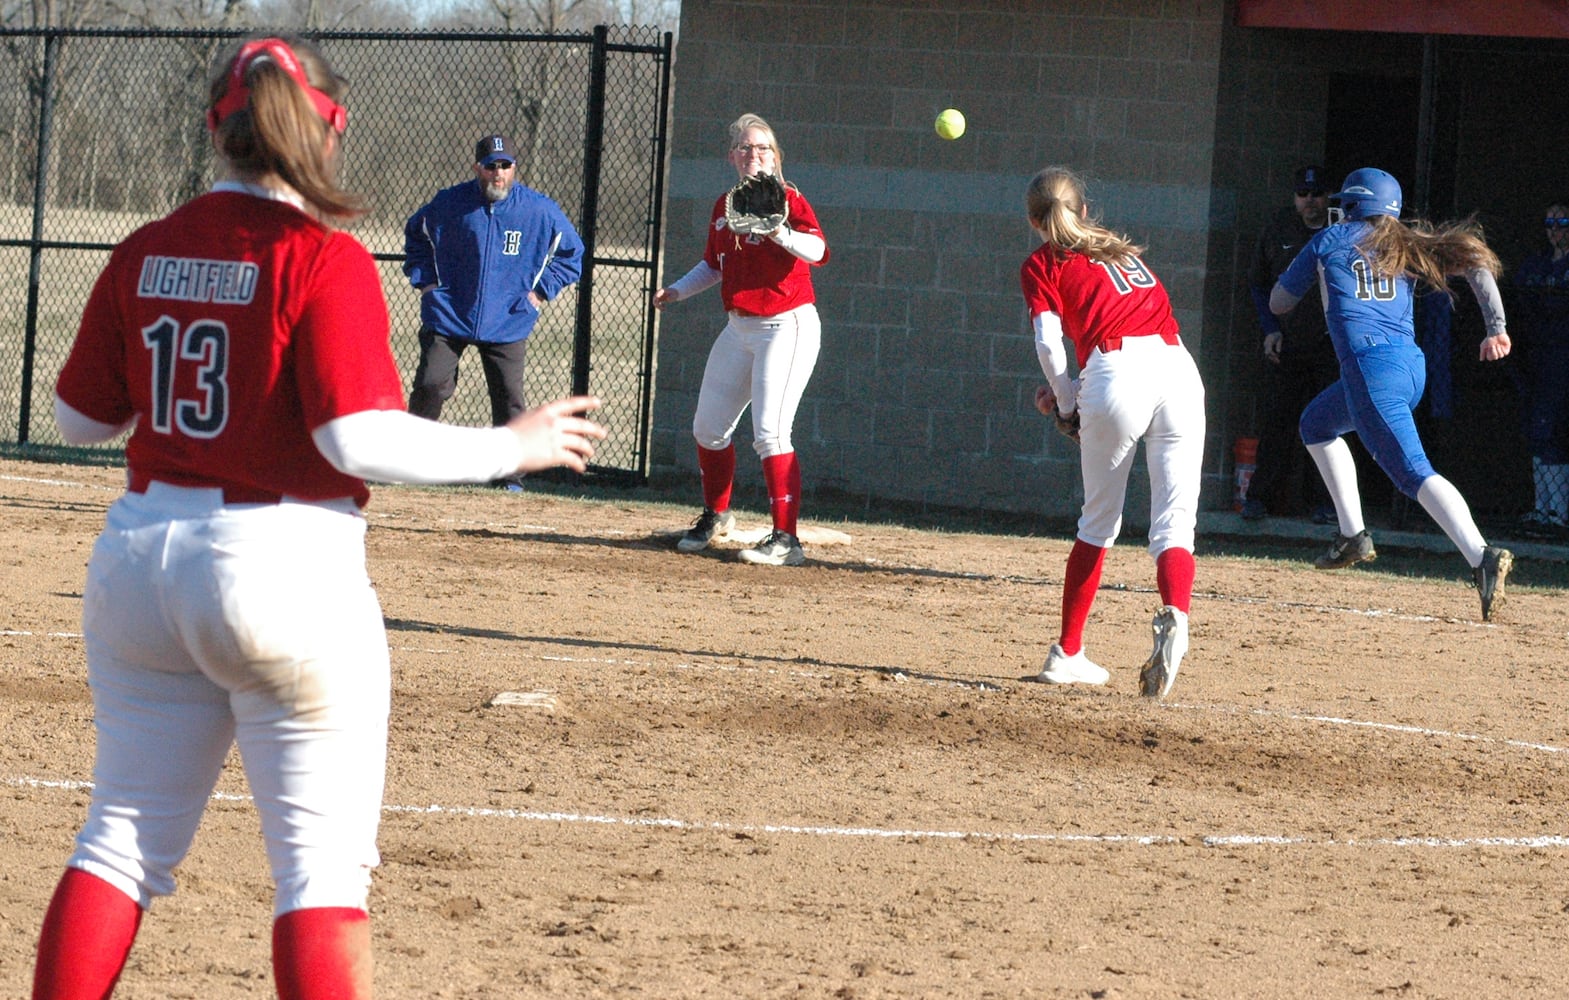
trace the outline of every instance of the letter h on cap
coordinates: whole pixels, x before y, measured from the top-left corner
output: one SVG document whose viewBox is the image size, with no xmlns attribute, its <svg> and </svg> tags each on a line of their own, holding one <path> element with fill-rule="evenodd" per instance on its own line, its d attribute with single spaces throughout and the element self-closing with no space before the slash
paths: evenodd
<svg viewBox="0 0 1569 1000">
<path fill-rule="evenodd" d="M 482 165 L 486 165 L 495 160 L 500 159 L 517 160 L 506 137 L 500 134 L 493 134 L 482 138 L 475 146 L 475 161 Z"/>
</svg>

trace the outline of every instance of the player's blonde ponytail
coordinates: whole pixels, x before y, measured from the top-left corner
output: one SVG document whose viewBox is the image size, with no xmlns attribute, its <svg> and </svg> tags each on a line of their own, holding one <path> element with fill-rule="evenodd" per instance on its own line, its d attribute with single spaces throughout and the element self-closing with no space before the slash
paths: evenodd
<svg viewBox="0 0 1569 1000">
<path fill-rule="evenodd" d="M 1081 253 L 1093 260 L 1114 263 L 1142 255 L 1145 248 L 1123 235 L 1110 230 L 1088 217 L 1083 181 L 1070 169 L 1060 166 L 1049 166 L 1037 173 L 1028 184 L 1026 192 L 1027 219 L 1044 240 L 1061 251 Z"/>
<path fill-rule="evenodd" d="M 347 219 L 365 212 L 364 200 L 340 187 L 337 179 L 340 145 L 332 124 L 325 120 L 310 94 L 273 58 L 251 57 L 237 75 L 249 93 L 241 106 L 220 118 L 217 113 L 236 76 L 235 61 L 243 57 L 244 46 L 221 60 L 210 86 L 209 120 L 217 150 L 241 178 L 274 174 L 295 190 L 323 219 Z M 293 37 L 280 39 L 293 54 L 310 85 L 333 102 L 340 101 L 346 85 L 311 43 Z"/>
</svg>

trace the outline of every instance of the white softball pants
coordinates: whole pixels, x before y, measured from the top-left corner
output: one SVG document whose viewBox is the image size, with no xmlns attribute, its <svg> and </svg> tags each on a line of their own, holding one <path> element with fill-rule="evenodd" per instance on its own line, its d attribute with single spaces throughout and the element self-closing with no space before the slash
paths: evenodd
<svg viewBox="0 0 1569 1000">
<path fill-rule="evenodd" d="M 726 449 L 749 402 L 752 407 L 754 448 L 761 459 L 793 451 L 791 433 L 795 416 L 820 351 L 821 321 L 813 303 L 774 316 L 760 317 L 731 314 L 728 322 L 714 342 L 707 360 L 693 423 L 693 435 L 700 446 L 712 450 Z"/>
<path fill-rule="evenodd" d="M 236 741 L 260 818 L 275 887 L 275 915 L 313 907 L 366 907 L 384 784 L 390 671 L 382 614 L 365 570 L 364 522 L 351 502 L 224 505 L 219 491 L 152 484 L 145 494 L 128 493 L 114 503 L 89 561 L 83 618 L 97 738 L 93 799 L 70 864 L 114 884 L 144 907 L 175 890 L 172 872 L 191 844 L 230 747 Z"/>
<path fill-rule="evenodd" d="M 1082 369 L 1078 405 L 1082 415 L 1080 445 L 1085 497 L 1076 537 L 1100 548 L 1110 547 L 1120 532 L 1129 477 L 1138 442 L 1144 440 L 1151 492 L 1149 551 L 1154 557 L 1170 548 L 1193 549 L 1201 483 L 1205 432 L 1204 389 L 1195 363 L 1184 346 L 1167 344 L 1158 336 L 1123 338 L 1121 349 L 1109 352 L 1095 350 Z"/>
</svg>

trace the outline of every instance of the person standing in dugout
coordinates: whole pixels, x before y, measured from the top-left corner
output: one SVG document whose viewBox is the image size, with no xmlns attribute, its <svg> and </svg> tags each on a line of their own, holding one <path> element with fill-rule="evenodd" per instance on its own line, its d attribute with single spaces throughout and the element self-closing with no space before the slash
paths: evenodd
<svg viewBox="0 0 1569 1000">
<path fill-rule="evenodd" d="M 1521 309 L 1514 325 L 1520 333 L 1514 376 L 1521 392 L 1525 439 L 1531 458 L 1534 508 L 1522 518 L 1521 528 L 1538 535 L 1562 535 L 1569 527 L 1569 199 L 1548 204 L 1544 213 L 1545 248 L 1523 260 L 1513 276 L 1514 302 Z"/>
<path fill-rule="evenodd" d="M 654 306 L 661 309 L 719 283 L 728 320 L 711 348 L 705 368 L 693 423 L 705 509 L 676 544 L 680 552 L 698 552 L 728 535 L 736 521 L 730 509 L 736 461 L 732 437 L 742 415 L 751 405 L 754 442 L 767 488 L 773 530 L 756 546 L 739 551 L 740 560 L 761 565 L 799 565 L 805 561 L 797 530 L 802 476 L 791 440 L 792 423 L 819 353 L 821 330 L 810 269 L 827 261 L 829 250 L 812 206 L 793 185 L 785 184 L 788 208 L 785 222 L 767 234 L 739 234 L 726 228 L 724 194 L 714 204 L 703 258 L 682 277 L 654 294 Z M 770 125 L 756 114 L 744 114 L 729 125 L 729 161 L 740 179 L 766 173 L 782 178 L 783 155 Z"/>
<path fill-rule="evenodd" d="M 409 395 L 409 412 L 436 421 L 456 389 L 459 359 L 470 346 L 479 354 L 487 386 L 493 426 L 501 426 L 525 409 L 524 373 L 528 340 L 545 304 L 580 278 L 585 245 L 555 201 L 517 181 L 518 162 L 507 137 L 491 133 L 476 142 L 472 179 L 444 189 L 406 221 L 404 273 L 420 295 L 420 358 Z M 521 476 L 511 476 L 493 485 L 521 491 Z"/>
<path fill-rule="evenodd" d="M 1479 348 L 1480 361 L 1496 361 L 1508 356 L 1511 346 L 1496 278 L 1501 264 L 1474 224 L 1465 222 L 1434 226 L 1423 221 L 1401 222 L 1403 192 L 1396 178 L 1381 169 L 1363 167 L 1349 174 L 1335 198 L 1342 220 L 1321 230 L 1283 273 L 1271 293 L 1270 308 L 1279 315 L 1290 311 L 1305 294 L 1320 289 L 1342 376 L 1310 403 L 1300 420 L 1301 437 L 1324 480 L 1337 512 L 1338 528 L 1329 550 L 1314 562 L 1319 569 L 1337 569 L 1376 559 L 1376 550 L 1363 519 L 1355 463 L 1344 435 L 1353 430 L 1401 493 L 1417 501 L 1447 535 L 1471 567 L 1484 622 L 1502 605 L 1513 558 L 1511 551 L 1486 544 L 1459 489 L 1433 469 L 1418 434 L 1414 414 L 1426 386 L 1426 360 L 1415 339 L 1413 300 L 1418 281 L 1447 294 L 1449 277 L 1463 275 L 1475 294 L 1487 333 Z"/>
<path fill-rule="evenodd" d="M 271 948 L 276 991 L 281 1000 L 365 1000 L 373 995 L 368 900 L 384 786 L 391 668 L 382 612 L 365 569 L 365 481 L 474 482 L 559 465 L 582 471 L 604 429 L 575 414 L 599 405 L 591 396 L 557 400 L 492 429 L 443 426 L 405 413 L 379 273 L 367 249 L 334 224 L 362 213 L 362 201 L 337 185 L 345 87 L 314 48 L 296 39 L 264 38 L 227 48 L 210 85 L 207 120 L 222 177 L 212 190 L 125 238 L 97 280 L 56 387 L 55 418 L 68 444 L 104 443 L 126 431 L 127 492 L 113 502 L 89 560 L 83 598 L 83 632 L 97 743 L 88 816 L 42 922 L 32 1000 L 102 1000 L 112 994 L 152 900 L 170 894 L 231 746 L 237 743 L 260 820 L 275 890 Z"/>
<path fill-rule="evenodd" d="M 1300 444 L 1297 426 L 1302 411 L 1317 394 L 1336 380 L 1338 374 L 1333 345 L 1328 336 L 1322 304 L 1317 296 L 1305 296 L 1291 312 L 1277 318 L 1267 305 L 1272 285 L 1310 239 L 1327 224 L 1328 190 L 1322 166 L 1308 165 L 1294 173 L 1293 205 L 1281 209 L 1260 234 L 1249 279 L 1251 295 L 1263 334 L 1264 373 L 1261 389 L 1256 468 L 1250 480 L 1241 512 L 1243 519 L 1259 520 L 1273 513 L 1288 513 L 1295 500 L 1305 499 L 1314 523 L 1327 524 L 1334 520 L 1333 509 L 1320 479 Z M 1292 496 L 1301 481 L 1300 496 Z"/>
<path fill-rule="evenodd" d="M 1188 646 L 1189 611 L 1195 570 L 1194 549 L 1206 421 L 1203 386 L 1194 360 L 1183 345 L 1166 290 L 1140 258 L 1145 249 L 1089 217 L 1083 181 L 1066 167 L 1043 168 L 1029 183 L 1026 193 L 1027 220 L 1042 244 L 1021 267 L 1021 286 L 1034 332 L 1037 357 L 1049 384 L 1036 390 L 1036 406 L 1079 442 L 1085 499 L 1065 574 L 1060 639 L 1052 647 L 1038 680 L 1055 684 L 1105 684 L 1110 672 L 1087 658 L 1082 637 L 1100 580 L 1105 554 L 1120 533 L 1128 480 L 1138 443 L 1144 441 L 1151 493 L 1149 542 L 1161 604 L 1153 620 L 1154 647 L 1140 674 L 1140 694 L 1157 700 L 1168 695 Z M 1066 345 L 1071 340 L 1082 378 L 1069 377 Z"/>
</svg>

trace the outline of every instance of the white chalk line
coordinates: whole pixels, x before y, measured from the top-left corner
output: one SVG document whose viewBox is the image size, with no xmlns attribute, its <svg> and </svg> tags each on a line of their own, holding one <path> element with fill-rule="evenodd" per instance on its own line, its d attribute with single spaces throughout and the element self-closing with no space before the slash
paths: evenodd
<svg viewBox="0 0 1569 1000">
<path fill-rule="evenodd" d="M 484 520 L 449 517 L 428 518 L 429 523 L 471 528 L 498 529 L 546 534 L 559 534 L 564 530 L 557 526 L 505 520 Z M 427 519 L 410 517 L 394 512 L 364 512 L 367 519 L 394 522 L 405 521 L 416 524 L 426 523 Z M 600 527 L 594 533 L 608 537 L 644 537 L 648 532 L 641 531 Z"/>
<path fill-rule="evenodd" d="M 109 486 L 93 483 L 11 475 L 0 475 L 0 481 L 77 488 L 106 492 L 124 492 L 124 485 Z"/>
<path fill-rule="evenodd" d="M 1462 741 L 1502 746 L 1551 754 L 1569 753 L 1569 747 L 1477 734 L 1427 728 L 1408 724 L 1386 723 L 1340 717 L 1278 711 L 1267 709 L 1244 709 L 1172 703 L 1165 703 L 1162 708 L 1235 714 L 1239 712 L 1264 717 L 1303 722 L 1311 722 Z"/>
<path fill-rule="evenodd" d="M 1044 833 L 1016 831 L 982 831 L 777 824 L 757 824 L 647 817 L 624 817 L 569 812 L 524 810 L 487 807 L 460 807 L 433 805 L 384 805 L 381 811 L 388 815 L 428 815 L 530 822 L 718 833 L 749 836 L 774 835 L 916 841 L 970 841 L 988 843 L 1135 845 L 1140 846 L 1193 844 L 1208 847 L 1281 846 L 1294 847 L 1431 848 L 1569 848 L 1569 836 L 1396 837 L 1390 838 L 1321 838 L 1243 834 L 1184 837 L 1179 835 Z M 23 778 L 6 778 L 7 786 L 80 791 L 92 790 L 93 782 Z M 254 803 L 252 796 L 215 792 L 211 800 L 232 803 Z"/>
</svg>

